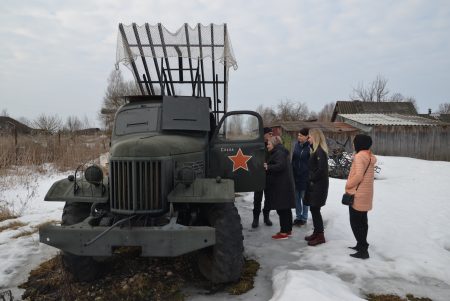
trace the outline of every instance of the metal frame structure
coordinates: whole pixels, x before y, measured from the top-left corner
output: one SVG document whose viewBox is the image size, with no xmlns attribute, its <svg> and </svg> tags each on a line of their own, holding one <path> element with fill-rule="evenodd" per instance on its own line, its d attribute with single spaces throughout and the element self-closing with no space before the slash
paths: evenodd
<svg viewBox="0 0 450 301">
<path fill-rule="evenodd" d="M 186 22 L 180 30 L 184 30 L 186 41 L 181 43 L 168 44 L 161 23 L 157 24 L 159 36 L 152 35 L 149 24 L 145 22 L 145 30 L 146 36 L 142 36 L 142 30 L 138 30 L 136 23 L 132 24 L 134 37 L 128 32 L 128 36 L 123 25 L 119 23 L 119 32 L 128 61 L 140 91 L 142 95 L 158 95 L 158 86 L 161 95 L 178 96 L 176 85 L 191 85 L 191 96 L 204 97 L 211 97 L 210 108 L 216 120 L 227 112 L 228 102 L 228 75 L 227 56 L 222 57 L 222 62 L 217 65 L 215 55 L 218 48 L 224 49 L 228 38 L 227 25 L 223 25 L 224 41 L 214 41 L 214 24 L 207 25 L 210 31 L 210 42 L 204 43 L 209 37 L 202 36 L 201 23 L 197 23 L 198 43 L 193 44 L 189 33 L 192 31 Z M 198 48 L 200 56 L 196 58 L 191 57 L 192 48 Z M 136 55 L 136 49 L 138 49 L 143 68 L 139 69 L 136 63 L 139 59 Z M 178 53 L 178 57 L 169 56 L 168 51 L 171 47 Z M 181 53 L 180 49 L 187 50 L 187 64 Z M 205 63 L 211 62 L 211 72 L 205 70 Z M 204 51 L 209 47 L 211 55 L 204 57 Z M 207 95 L 207 86 L 212 87 L 212 95 Z M 151 68 L 154 68 L 157 78 L 151 76 Z M 157 57 L 157 53 L 161 53 L 161 49 L 164 57 Z M 222 88 L 222 99 L 219 99 L 219 92 Z M 219 80 L 219 73 L 224 77 Z M 151 54 L 146 56 L 145 50 Z M 148 40 L 148 44 L 141 43 Z M 154 41 L 161 41 L 155 44 Z M 128 41 L 137 41 L 131 43 Z"/>
</svg>

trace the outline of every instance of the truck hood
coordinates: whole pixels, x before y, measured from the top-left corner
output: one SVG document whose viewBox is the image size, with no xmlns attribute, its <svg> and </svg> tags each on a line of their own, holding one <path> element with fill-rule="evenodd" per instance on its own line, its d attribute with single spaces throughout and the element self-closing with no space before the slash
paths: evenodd
<svg viewBox="0 0 450 301">
<path fill-rule="evenodd" d="M 179 135 L 164 135 L 158 134 L 147 133 L 143 134 L 135 134 L 115 138 L 110 150 L 111 157 L 156 157 L 167 156 L 198 152 L 205 150 L 206 145 L 206 141 L 204 137 L 198 137 Z"/>
</svg>

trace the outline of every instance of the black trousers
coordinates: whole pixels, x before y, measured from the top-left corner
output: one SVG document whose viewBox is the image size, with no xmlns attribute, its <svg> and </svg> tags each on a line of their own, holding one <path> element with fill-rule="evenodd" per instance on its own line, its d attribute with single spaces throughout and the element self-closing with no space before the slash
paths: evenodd
<svg viewBox="0 0 450 301">
<path fill-rule="evenodd" d="M 253 204 L 254 204 L 253 212 L 258 214 L 262 211 L 261 210 L 263 195 L 264 191 L 255 191 L 254 194 L 254 200 Z M 270 211 L 264 208 L 263 210 L 264 214 L 268 214 Z M 265 207 L 266 207 L 265 203 L 264 206 Z"/>
<path fill-rule="evenodd" d="M 279 216 L 280 226 L 280 232 L 283 233 L 287 233 L 292 231 L 292 226 L 293 222 L 291 209 L 283 209 L 281 210 L 276 210 Z"/>
<path fill-rule="evenodd" d="M 322 207 L 310 206 L 310 210 L 312 217 L 314 229 L 314 233 L 323 233 L 324 231 L 323 221 L 322 216 L 320 211 Z"/>
<path fill-rule="evenodd" d="M 349 206 L 349 210 L 350 222 L 351 228 L 357 242 L 357 246 L 358 250 L 367 250 L 369 245 L 367 242 L 368 226 L 368 220 L 367 211 L 358 211 Z"/>
</svg>

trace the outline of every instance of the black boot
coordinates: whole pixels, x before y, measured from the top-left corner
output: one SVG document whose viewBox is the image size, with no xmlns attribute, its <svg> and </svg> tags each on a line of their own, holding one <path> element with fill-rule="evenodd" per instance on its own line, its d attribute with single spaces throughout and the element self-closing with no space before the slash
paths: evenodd
<svg viewBox="0 0 450 301">
<path fill-rule="evenodd" d="M 350 254 L 350 256 L 355 258 L 362 259 L 368 259 L 370 257 L 368 252 L 367 249 L 365 250 L 360 250 L 353 254 Z"/>
<path fill-rule="evenodd" d="M 264 221 L 264 223 L 268 226 L 272 226 L 273 224 L 270 219 L 269 216 L 269 212 L 271 211 L 263 211 Z"/>
<path fill-rule="evenodd" d="M 257 228 L 259 225 L 259 218 L 260 212 L 253 212 L 253 221 L 251 226 L 253 227 L 251 228 Z"/>
</svg>

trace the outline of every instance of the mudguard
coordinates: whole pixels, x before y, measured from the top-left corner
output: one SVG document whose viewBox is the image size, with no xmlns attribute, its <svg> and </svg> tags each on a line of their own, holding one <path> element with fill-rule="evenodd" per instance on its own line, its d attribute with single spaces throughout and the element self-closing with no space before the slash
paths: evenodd
<svg viewBox="0 0 450 301">
<path fill-rule="evenodd" d="M 104 203 L 108 202 L 109 196 L 108 181 L 108 177 L 104 177 L 102 184 L 98 185 L 89 184 L 88 182 L 84 181 L 71 181 L 67 178 L 58 181 L 53 184 L 47 193 L 44 199 L 46 201 L 59 201 L 71 203 L 71 202 Z M 75 183 L 78 187 L 76 190 L 74 189 Z"/>
</svg>

